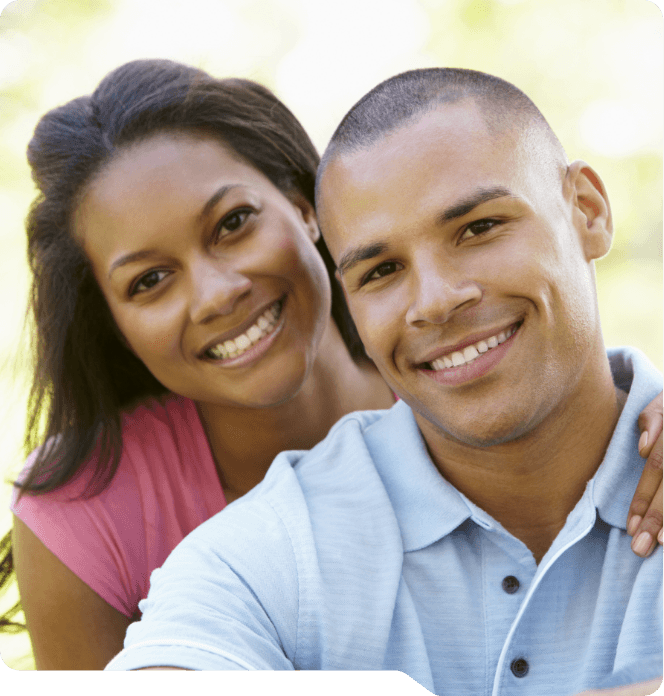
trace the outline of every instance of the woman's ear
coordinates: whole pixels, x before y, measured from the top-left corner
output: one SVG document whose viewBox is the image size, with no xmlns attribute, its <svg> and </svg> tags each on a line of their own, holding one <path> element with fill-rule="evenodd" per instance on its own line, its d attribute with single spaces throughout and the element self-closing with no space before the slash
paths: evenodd
<svg viewBox="0 0 664 696">
<path fill-rule="evenodd" d="M 599 176 L 586 162 L 576 161 L 569 165 L 566 176 L 567 184 L 571 187 L 573 211 L 573 221 L 579 232 L 587 261 L 598 259 L 607 254 L 610 249 L 613 233 L 613 224 L 609 201 L 604 185 Z"/>
<path fill-rule="evenodd" d="M 299 213 L 306 227 L 311 240 L 315 243 L 320 239 L 320 230 L 318 226 L 317 217 L 313 205 L 299 192 L 294 192 L 289 195 L 289 198 Z"/>
</svg>

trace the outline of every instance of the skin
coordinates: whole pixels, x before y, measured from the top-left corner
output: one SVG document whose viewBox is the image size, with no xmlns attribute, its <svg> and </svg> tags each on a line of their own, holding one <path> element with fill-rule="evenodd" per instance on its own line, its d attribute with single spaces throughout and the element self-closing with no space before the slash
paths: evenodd
<svg viewBox="0 0 664 696">
<path fill-rule="evenodd" d="M 352 410 L 388 407 L 394 397 L 373 368 L 353 363 L 329 315 L 329 283 L 313 244 L 319 232 L 310 206 L 296 195 L 288 196 L 214 140 L 181 135 L 158 136 L 120 154 L 89 186 L 76 212 L 76 232 L 93 264 L 94 272 L 128 346 L 170 390 L 195 400 L 213 451 L 227 501 L 241 496 L 260 481 L 273 458 L 284 449 L 308 449 L 321 440 L 335 421 Z M 19 585 L 38 669 L 101 669 L 120 651 L 129 619 L 109 605 L 56 558 L 19 519 L 14 521 L 13 542 Z M 285 326 L 269 351 L 255 363 L 225 367 L 200 359 L 201 348 L 244 327 L 257 311 L 283 296 Z M 202 217 L 207 203 L 225 186 L 234 186 Z M 143 256 L 110 271 L 116 262 L 138 252 Z M 219 223 L 225 220 L 224 235 L 218 240 Z"/>
<path fill-rule="evenodd" d="M 530 547 L 539 561 L 601 461 L 625 396 L 616 392 L 605 360 L 594 292 L 592 261 L 608 251 L 611 234 L 610 210 L 599 177 L 583 163 L 577 163 L 561 176 L 559 195 L 550 195 L 548 185 L 558 174 L 550 171 L 539 181 L 537 166 L 517 151 L 514 137 L 497 144 L 487 135 L 480 114 L 467 108 L 446 110 L 447 126 L 431 116 L 360 154 L 333 160 L 323 177 L 318 211 L 328 245 L 341 269 L 340 278 L 366 349 L 392 388 L 413 407 L 433 459 L 443 475 L 492 514 Z M 523 320 L 522 346 L 490 372 L 459 386 L 441 385 L 421 373 L 422 356 L 462 342 L 468 335 L 493 331 Z M 441 225 L 436 219 L 480 188 L 487 189 L 508 185 L 514 189 L 508 201 L 501 196 Z M 494 225 L 479 222 L 489 216 L 502 219 L 497 241 L 475 241 L 467 230 L 490 231 Z M 657 681 L 597 694 L 648 694 Z M 656 401 L 649 408 L 648 422 L 657 428 Z M 361 258 L 354 266 L 344 268 L 344 260 Z M 375 286 L 367 289 L 366 276 L 375 277 Z M 543 350 L 551 365 L 539 365 Z M 574 416 L 584 418 L 581 428 L 574 423 Z"/>
<path fill-rule="evenodd" d="M 127 345 L 168 389 L 195 401 L 207 435 L 228 503 L 256 486 L 279 451 L 312 448 L 338 419 L 350 411 L 389 407 L 395 399 L 371 363 L 359 365 L 352 360 L 330 315 L 330 290 L 328 274 L 314 245 L 319 233 L 312 207 L 298 195 L 286 196 L 259 172 L 239 159 L 215 139 L 171 134 L 153 137 L 119 154 L 88 187 L 75 214 L 75 231 L 91 261 L 95 276 Z M 15 520 L 13 538 L 17 577 L 38 669 L 101 669 L 120 651 L 129 619 L 109 605 L 58 560 L 20 520 Z M 260 313 L 279 299 L 285 301 L 273 339 L 250 360 L 220 362 L 203 357 L 205 348 L 246 331 Z"/>
<path fill-rule="evenodd" d="M 440 473 L 526 544 L 538 562 L 546 552 L 602 460 L 620 412 L 622 396 L 616 393 L 603 345 L 594 286 L 594 260 L 609 252 L 612 230 L 611 212 L 601 180 L 587 164 L 578 161 L 565 168 L 552 150 L 540 161 L 517 132 L 490 133 L 479 109 L 470 99 L 430 112 L 364 150 L 335 157 L 324 172 L 320 191 L 319 218 L 365 348 L 392 389 L 413 408 L 431 456 Z M 488 362 L 491 352 L 481 356 L 465 378 L 453 378 L 453 370 L 431 371 L 429 361 L 512 327 L 519 327 L 511 339 L 499 348 L 501 359 Z"/>
</svg>

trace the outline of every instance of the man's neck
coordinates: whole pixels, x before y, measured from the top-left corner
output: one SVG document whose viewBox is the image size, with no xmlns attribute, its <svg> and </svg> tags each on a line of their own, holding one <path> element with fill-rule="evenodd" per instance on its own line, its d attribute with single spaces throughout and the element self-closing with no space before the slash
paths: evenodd
<svg viewBox="0 0 664 696">
<path fill-rule="evenodd" d="M 443 476 L 467 497 L 497 520 L 511 533 L 525 543 L 539 562 L 565 523 L 567 517 L 582 496 L 588 481 L 592 478 L 603 459 L 617 422 L 624 400 L 619 398 L 612 381 L 604 379 L 576 395 L 575 402 L 562 405 L 531 432 L 515 440 L 483 448 L 470 446 L 445 438 L 432 438 L 425 436 L 432 459 Z"/>
</svg>

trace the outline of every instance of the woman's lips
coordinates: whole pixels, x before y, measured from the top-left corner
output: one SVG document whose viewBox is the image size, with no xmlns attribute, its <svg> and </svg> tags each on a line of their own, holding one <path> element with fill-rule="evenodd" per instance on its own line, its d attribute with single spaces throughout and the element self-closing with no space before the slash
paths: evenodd
<svg viewBox="0 0 664 696">
<path fill-rule="evenodd" d="M 233 354 L 229 352 L 227 357 L 216 358 L 209 356 L 207 350 L 204 356 L 205 361 L 223 368 L 235 368 L 247 366 L 261 358 L 273 345 L 284 328 L 286 318 L 284 308 L 285 303 L 283 298 L 265 311 L 271 311 L 271 319 L 266 318 L 268 329 L 261 329 L 262 334 L 255 342 L 244 348 L 245 341 L 240 341 L 240 349 Z M 251 328 L 259 323 L 260 318 L 266 314 L 263 313 Z M 240 337 L 235 337 L 234 342 Z M 275 305 L 279 305 L 274 310 Z M 218 347 L 218 343 L 213 349 Z M 245 335 L 249 332 L 248 328 Z"/>
</svg>

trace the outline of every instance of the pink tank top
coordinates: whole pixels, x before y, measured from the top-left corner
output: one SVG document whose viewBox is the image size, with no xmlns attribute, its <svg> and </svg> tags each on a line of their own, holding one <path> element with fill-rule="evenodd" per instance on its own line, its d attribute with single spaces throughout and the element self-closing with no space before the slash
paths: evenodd
<svg viewBox="0 0 664 696">
<path fill-rule="evenodd" d="M 162 564 L 173 549 L 186 535 L 225 506 L 225 500 L 208 442 L 194 403 L 184 397 L 170 396 L 162 403 L 154 401 L 139 407 L 122 418 L 123 452 L 117 472 L 108 487 L 95 497 L 74 499 L 84 490 L 94 468 L 94 460 L 71 482 L 53 492 L 42 495 L 24 495 L 17 503 L 15 488 L 11 509 L 61 561 L 109 604 L 128 617 L 137 615 L 139 601 L 148 595 L 150 573 Z"/>
</svg>

